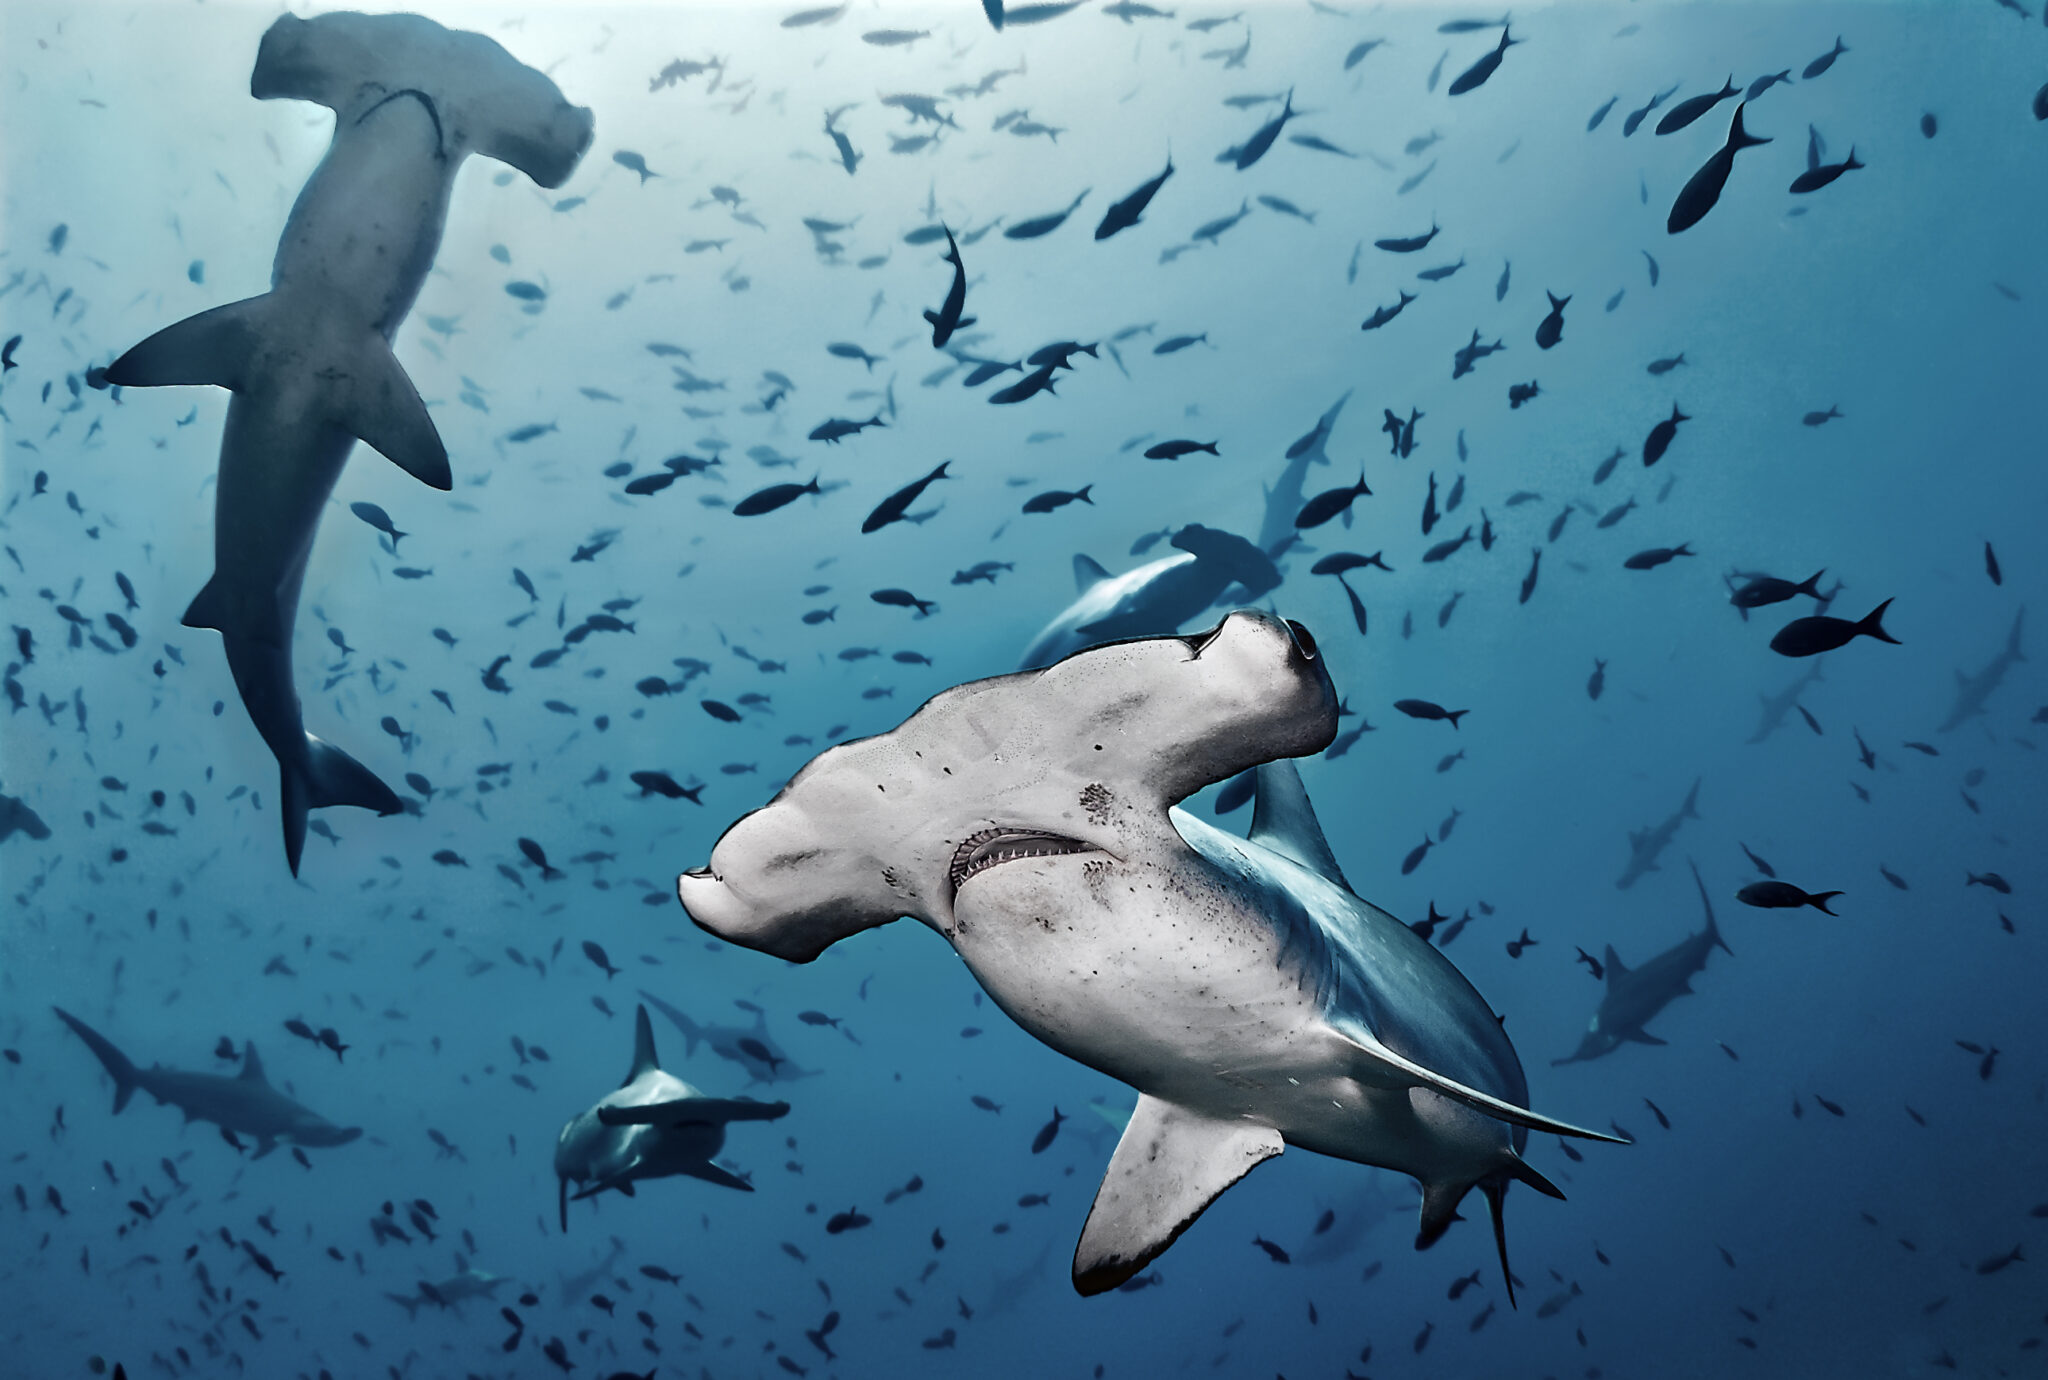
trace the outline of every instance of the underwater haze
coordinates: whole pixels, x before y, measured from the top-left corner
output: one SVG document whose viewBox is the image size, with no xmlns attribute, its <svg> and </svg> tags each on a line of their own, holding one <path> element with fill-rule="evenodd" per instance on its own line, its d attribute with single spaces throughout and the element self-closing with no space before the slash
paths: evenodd
<svg viewBox="0 0 2048 1380">
<path fill-rule="evenodd" d="M 1819 1376 L 2048 1374 L 2048 911 L 2046 574 L 2048 2 L 1579 4 L 1501 11 L 1368 3 L 421 4 L 420 14 L 500 48 L 237 3 L 16 1 L 0 9 L 0 615 L 7 627 L 0 763 L 0 1373 L 151 1376 Z M 1115 638 L 1202 631 L 1242 604 L 1304 627 L 1344 707 L 1334 743 L 1297 764 L 1342 875 L 1469 977 L 1521 1057 L 1530 1109 L 1629 1144 L 1530 1136 L 1522 1157 L 1567 1196 L 1508 1195 L 1502 1257 L 1482 1200 L 1420 1252 L 1416 1179 L 1296 1148 L 1243 1179 L 1119 1289 L 1078 1297 L 1069 1263 L 1137 1092 L 1027 1035 L 934 933 L 898 922 L 793 963 L 714 937 L 677 904 L 677 879 L 831 745 L 890 733 L 935 694 Z M 557 1135 L 633 1076 L 641 1007 L 659 1064 L 726 1134 L 661 1177 L 558 1176 Z M 1239 834 L 1254 813 L 1236 777 L 1184 807 Z"/>
</svg>

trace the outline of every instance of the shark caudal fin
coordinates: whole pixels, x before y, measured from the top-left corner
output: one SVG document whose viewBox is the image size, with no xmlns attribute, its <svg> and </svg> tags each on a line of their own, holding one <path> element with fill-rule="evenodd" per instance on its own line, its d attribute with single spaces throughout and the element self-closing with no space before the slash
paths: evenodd
<svg viewBox="0 0 2048 1380">
<path fill-rule="evenodd" d="M 1695 861 L 1688 857 L 1688 863 L 1694 876 L 1703 905 L 1706 920 L 1704 931 L 1712 943 L 1733 956 L 1733 952 L 1718 929 L 1710 899 Z M 1610 968 L 1618 967 L 1611 946 L 1608 951 Z"/>
<path fill-rule="evenodd" d="M 391 1301 L 398 1304 L 406 1309 L 409 1319 L 416 1319 L 418 1309 L 425 1300 L 418 1296 L 409 1296 L 386 1292 L 384 1296 Z"/>
<path fill-rule="evenodd" d="M 125 1108 L 140 1082 L 139 1071 L 133 1063 L 109 1041 L 84 1023 L 61 1008 L 52 1006 L 52 1010 L 81 1038 L 98 1058 L 115 1082 L 113 1113 L 117 1115 Z"/>
<path fill-rule="evenodd" d="M 404 807 L 398 796 L 372 772 L 341 750 L 307 733 L 306 769 L 302 775 L 289 764 L 280 762 L 280 810 L 288 863 L 293 876 L 297 876 L 310 809 L 347 805 L 371 809 L 380 815 L 398 814 Z"/>
<path fill-rule="evenodd" d="M 1072 1269 L 1073 1286 L 1084 1297 L 1106 1292 L 1129 1280 L 1166 1249 L 1194 1222 L 1214 1199 L 1259 1164 L 1285 1150 L 1279 1131 L 1250 1122 L 1210 1118 L 1149 1095 L 1141 1095 L 1110 1163 L 1078 1243 Z"/>
<path fill-rule="evenodd" d="M 425 484 L 445 492 L 453 487 L 447 452 L 419 394 L 383 337 L 368 331 L 343 352 L 317 352 L 303 361 L 305 377 L 334 381 L 314 402 L 327 420 L 353 434 Z M 263 382 L 258 368 L 275 349 L 272 338 L 288 338 L 294 350 L 303 350 L 304 326 L 270 293 L 203 312 L 160 330 L 126 352 L 107 368 L 107 382 L 125 387 L 217 385 L 242 394 Z"/>
</svg>

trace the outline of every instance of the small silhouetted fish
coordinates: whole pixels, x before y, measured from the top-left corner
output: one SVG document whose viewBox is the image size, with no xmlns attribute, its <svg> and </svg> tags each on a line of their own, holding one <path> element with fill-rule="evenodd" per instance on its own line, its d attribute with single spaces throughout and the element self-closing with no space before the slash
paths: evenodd
<svg viewBox="0 0 2048 1380">
<path fill-rule="evenodd" d="M 1424 859 L 1435 842 L 1427 835 L 1423 843 L 1410 851 L 1402 863 L 1401 874 L 1405 876 L 1412 874 Z"/>
<path fill-rule="evenodd" d="M 1678 425 L 1693 418 L 1683 413 L 1674 402 L 1671 416 L 1655 424 L 1646 437 L 1642 450 L 1643 463 L 1645 467 L 1653 466 L 1663 457 L 1675 437 Z"/>
<path fill-rule="evenodd" d="M 1091 496 L 1092 484 L 1075 491 L 1052 490 L 1034 496 L 1023 505 L 1022 511 L 1026 513 L 1049 513 L 1077 501 L 1094 505 Z"/>
<path fill-rule="evenodd" d="M 1500 65 L 1507 47 L 1523 41 L 1510 39 L 1510 30 L 1504 26 L 1497 48 L 1483 56 L 1451 83 L 1447 90 L 1448 95 L 1454 96 L 1466 93 L 1485 83 Z"/>
<path fill-rule="evenodd" d="M 1610 98 L 1598 108 L 1589 119 L 1586 128 L 1588 133 L 1597 129 L 1618 101 L 1619 95 Z"/>
<path fill-rule="evenodd" d="M 1275 1263 L 1284 1264 L 1291 1264 L 1291 1257 L 1281 1246 L 1265 1239 L 1261 1236 L 1255 1236 L 1252 1244 L 1262 1249 Z"/>
<path fill-rule="evenodd" d="M 387 513 L 377 504 L 366 502 L 355 502 L 350 504 L 350 511 L 368 525 L 390 538 L 394 553 L 399 541 L 407 534 L 396 529 Z"/>
<path fill-rule="evenodd" d="M 1802 418 L 1803 424 L 1809 427 L 1818 427 L 1831 420 L 1842 417 L 1838 407 L 1832 406 L 1824 411 L 1808 411 Z"/>
<path fill-rule="evenodd" d="M 1643 1100 L 1646 1106 L 1652 1112 L 1660 1126 L 1667 1131 L 1671 1129 L 1671 1124 L 1668 1118 L 1657 1105 L 1650 1099 L 1646 1097 Z"/>
<path fill-rule="evenodd" d="M 1162 442 L 1149 447 L 1144 451 L 1144 456 L 1149 459 L 1174 460 L 1199 451 L 1218 456 L 1218 442 L 1204 443 L 1183 439 Z"/>
<path fill-rule="evenodd" d="M 1867 166 L 1858 161 L 1852 147 L 1846 159 L 1839 163 L 1818 165 L 1809 168 L 1795 177 L 1788 190 L 1793 194 L 1805 194 L 1824 188 L 1848 171 L 1862 169 Z"/>
<path fill-rule="evenodd" d="M 790 504 L 806 494 L 815 495 L 822 493 L 817 477 L 805 484 L 785 482 L 767 486 L 747 496 L 734 505 L 731 511 L 737 516 L 755 516 L 775 511 Z"/>
<path fill-rule="evenodd" d="M 1823 568 L 1805 581 L 1796 584 L 1790 581 L 1765 575 L 1756 576 L 1735 590 L 1729 602 L 1738 608 L 1751 609 L 1763 607 L 1790 599 L 1796 595 L 1805 594 L 1817 599 L 1821 597 L 1816 582 L 1826 572 Z"/>
<path fill-rule="evenodd" d="M 522 837 L 517 840 L 517 846 L 524 857 L 531 863 L 540 869 L 544 880 L 559 879 L 563 874 L 549 863 L 544 850 L 540 844 L 529 838 Z"/>
<path fill-rule="evenodd" d="M 855 1209 L 833 1214 L 828 1220 L 825 1229 L 827 1234 L 835 1235 L 869 1225 L 872 1219 Z"/>
<path fill-rule="evenodd" d="M 1734 84 L 1731 76 L 1719 92 L 1704 93 L 1687 99 L 1672 107 L 1654 128 L 1657 135 L 1667 135 L 1683 129 L 1703 116 L 1722 101 L 1736 95 L 1739 89 Z"/>
<path fill-rule="evenodd" d="M 1698 223 L 1716 204 L 1731 172 L 1736 154 L 1742 149 L 1772 142 L 1769 138 L 1751 135 L 1745 130 L 1743 122 L 1744 105 L 1737 105 L 1724 146 L 1715 152 L 1687 182 L 1675 200 L 1667 219 L 1667 233 L 1676 235 Z"/>
<path fill-rule="evenodd" d="M 1563 326 L 1563 310 L 1570 300 L 1569 296 L 1561 298 L 1545 290 L 1551 309 L 1539 324 L 1534 338 L 1540 349 L 1549 350 L 1560 342 Z"/>
<path fill-rule="evenodd" d="M 1673 548 L 1651 548 L 1633 555 L 1624 561 L 1624 568 L 1635 570 L 1646 570 L 1655 568 L 1669 562 L 1678 557 L 1696 555 L 1689 548 L 1689 543 Z"/>
<path fill-rule="evenodd" d="M 587 940 L 582 942 L 581 948 L 586 957 L 595 965 L 604 971 L 608 980 L 616 975 L 620 970 L 612 965 L 605 950 L 595 941 Z"/>
<path fill-rule="evenodd" d="M 1794 908 L 1810 905 L 1830 915 L 1836 914 L 1826 905 L 1829 900 L 1844 893 L 1838 890 L 1819 893 L 1809 893 L 1794 885 L 1780 880 L 1767 880 L 1747 884 L 1738 891 L 1737 899 L 1749 905 L 1760 908 Z"/>
<path fill-rule="evenodd" d="M 1838 34 L 1833 49 L 1809 62 L 1802 73 L 1802 79 L 1807 80 L 1815 79 L 1829 70 L 1839 56 L 1848 51 Z"/>
<path fill-rule="evenodd" d="M 1372 315 L 1361 324 L 1361 330 L 1371 330 L 1380 328 L 1398 316 L 1403 309 L 1417 298 L 1402 290 L 1396 305 L 1377 307 Z"/>
<path fill-rule="evenodd" d="M 1422 720 L 1437 720 L 1448 721 L 1454 729 L 1458 728 L 1458 720 L 1470 710 L 1449 711 L 1432 702 L 1419 699 L 1402 699 L 1395 702 L 1394 707 L 1409 717 Z"/>
<path fill-rule="evenodd" d="M 1788 624 L 1775 635 L 1770 644 L 1772 650 L 1789 657 L 1805 657 L 1836 649 L 1860 635 L 1899 645 L 1898 640 L 1887 633 L 1880 622 L 1891 601 L 1887 599 L 1862 619 L 1854 622 L 1825 615 L 1807 616 Z"/>
<path fill-rule="evenodd" d="M 1348 510 L 1358 497 L 1371 495 L 1362 472 L 1360 479 L 1353 486 L 1341 486 L 1324 491 L 1306 502 L 1295 518 L 1295 527 L 1300 530 L 1312 529 L 1330 521 Z"/>
<path fill-rule="evenodd" d="M 2012 887 L 1999 873 L 1987 871 L 1981 874 L 1967 873 L 1966 887 L 1972 885 L 1981 885 L 2004 895 L 2012 895 Z"/>
<path fill-rule="evenodd" d="M 1414 236 L 1385 238 L 1374 241 L 1375 247 L 1391 253 L 1409 253 L 1416 252 L 1426 247 L 1440 232 L 1440 227 L 1433 222 L 1430 232 Z"/>
</svg>

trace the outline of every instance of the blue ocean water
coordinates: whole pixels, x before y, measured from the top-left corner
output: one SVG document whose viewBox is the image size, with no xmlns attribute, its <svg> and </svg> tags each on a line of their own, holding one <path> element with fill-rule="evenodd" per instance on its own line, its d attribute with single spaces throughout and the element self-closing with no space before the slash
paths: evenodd
<svg viewBox="0 0 2048 1380">
<path fill-rule="evenodd" d="M 289 652 L 306 726 L 390 785 L 401 813 L 316 808 L 296 878 L 280 843 L 280 778 L 212 632 L 180 624 L 211 572 L 227 389 L 108 385 L 108 366 L 164 326 L 266 292 L 288 214 L 336 131 L 328 109 L 249 93 L 270 9 L 218 4 L 7 6 L 1 303 L 5 656 L 0 1258 L 7 1375 L 591 1375 L 1812 1375 L 2041 1373 L 2044 1137 L 2042 673 L 2025 609 L 2043 617 L 2042 150 L 2048 29 L 2037 5 L 1574 5 L 1514 12 L 1498 70 L 1450 94 L 1501 39 L 1500 16 L 1426 5 L 1012 6 L 1005 27 L 965 0 L 946 5 L 431 5 L 430 19 L 490 37 L 594 116 L 594 138 L 557 188 L 480 153 L 456 173 L 444 237 L 392 345 L 446 448 L 453 489 L 438 493 L 359 444 L 320 514 Z M 1121 574 L 1194 522 L 1264 545 L 1286 578 L 1253 601 L 1311 629 L 1346 708 L 1347 750 L 1300 763 L 1334 853 L 1357 891 L 1405 921 L 1452 916 L 1432 937 L 1502 1016 L 1538 1111 L 1637 1142 L 1526 1151 L 1569 1201 L 1510 1193 L 1511 1310 L 1482 1204 L 1418 1254 L 1412 1179 L 1296 1150 L 1232 1187 L 1127 1291 L 1077 1298 L 1067 1265 L 1134 1093 L 1023 1035 L 933 933 L 898 922 L 795 966 L 711 938 L 677 907 L 674 879 L 830 742 L 888 731 L 941 689 L 1004 672 L 1074 597 L 1077 553 Z M 627 1074 L 641 994 L 726 1035 L 699 1042 L 655 1007 L 661 1064 L 710 1096 L 787 1100 L 786 1118 L 733 1125 L 719 1161 L 756 1191 L 673 1177 L 556 1210 L 555 1134 Z M 232 1076 L 252 1043 L 273 1086 L 361 1138 L 263 1154 L 142 1095 L 113 1116 L 114 1085 L 54 1005 L 143 1065 Z M 1695 863 L 1727 944 L 1635 1044 L 1566 1066 L 1606 988 L 1590 967 L 1641 964 L 1703 925 Z M 1885 610 L 1888 634 L 1794 661 L 1768 645 L 1811 597 L 1739 612 L 1732 587 L 1816 572 L 1838 618 Z M 1673 204 L 1724 143 L 1740 94 L 1660 136 L 1678 103 L 1784 71 L 1743 107 L 1746 147 L 1702 220 L 1672 234 Z M 337 255 L 389 232 L 408 207 L 370 195 L 320 209 Z M 953 282 L 940 223 L 958 238 L 972 323 L 938 351 L 927 320 Z M 475 139 L 506 107 L 421 98 L 442 146 Z M 1759 859 L 1838 913 L 1744 905 Z M 1056 341 L 1087 344 L 1038 396 L 992 405 Z M 1296 538 L 1291 512 L 1362 474 L 1372 492 Z M 818 479 L 819 492 L 753 518 L 731 510 L 757 489 Z M 877 532 L 861 520 L 944 460 L 949 472 Z M 1105 213 L 1173 163 L 1131 227 L 1095 239 Z M 1657 866 L 1623 889 L 1637 832 L 1671 823 Z M 447 1309 L 430 1292 L 471 1268 L 503 1281 Z M 405 67 L 393 90 L 459 80 L 447 62 Z M 1383 552 L 1347 577 L 1362 613 L 1317 559 Z M 325 317 L 272 325 L 315 356 Z M 1452 726 L 1395 709 L 1406 698 L 1470 712 Z M 882 423 L 830 444 L 809 435 L 829 418 Z M 1676 406 L 1687 418 L 1653 465 L 1644 446 Z M 1789 184 L 1853 154 L 1858 165 L 1810 193 Z M 1286 453 L 1331 416 L 1304 476 Z M 1174 438 L 1216 444 L 1171 461 L 1142 453 Z M 1419 412 L 1403 457 L 1381 424 Z M 284 365 L 314 398 L 339 377 Z"/>
</svg>

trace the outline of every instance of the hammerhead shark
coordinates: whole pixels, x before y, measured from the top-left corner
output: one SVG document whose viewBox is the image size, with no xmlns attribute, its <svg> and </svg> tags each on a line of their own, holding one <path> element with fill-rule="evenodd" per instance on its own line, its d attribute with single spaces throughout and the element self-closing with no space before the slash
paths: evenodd
<svg viewBox="0 0 2048 1380">
<path fill-rule="evenodd" d="M 1798 677 L 1776 696 L 1759 692 L 1761 706 L 1758 724 L 1746 742 L 1750 744 L 1760 743 L 1774 733 L 1784 719 L 1798 704 L 1799 699 L 1808 686 L 1822 678 L 1823 664 L 1822 659 L 1815 659 L 1808 670 Z"/>
<path fill-rule="evenodd" d="M 1286 463 L 1272 485 L 1264 488 L 1264 510 L 1257 541 L 1260 548 L 1276 562 L 1301 540 L 1295 521 L 1308 497 L 1304 487 L 1311 464 L 1330 465 L 1326 450 L 1328 439 L 1353 390 L 1348 390 L 1322 414 L 1312 429 L 1291 444 L 1285 454 Z"/>
<path fill-rule="evenodd" d="M 1711 903 L 1696 864 L 1691 864 L 1705 913 L 1705 926 L 1633 970 L 1627 967 L 1609 944 L 1603 958 L 1607 990 L 1577 1049 L 1570 1057 L 1551 1061 L 1555 1066 L 1594 1059 L 1615 1051 L 1624 1041 L 1659 1046 L 1666 1042 L 1645 1032 L 1644 1026 L 1675 998 L 1692 993 L 1690 979 L 1704 968 L 1710 950 L 1716 946 L 1731 954 L 1716 925 Z"/>
<path fill-rule="evenodd" d="M 1308 630 L 1255 611 L 1235 611 L 1208 633 L 1125 641 L 1081 651 L 1048 668 L 960 685 L 933 698 L 894 731 L 832 748 L 805 766 L 770 804 L 732 824 L 713 848 L 709 865 L 681 875 L 677 891 L 688 916 L 713 935 L 793 962 L 810 962 L 839 939 L 911 915 L 944 936 L 1002 1011 L 1047 1045 L 1138 1090 L 1140 1095 L 1081 1235 L 1071 1277 L 1084 1296 L 1117 1288 L 1158 1256 L 1230 1185 L 1289 1145 L 1413 1175 L 1423 1187 L 1418 1247 L 1439 1239 L 1474 1186 L 1486 1194 L 1505 1273 L 1504 1191 L 1514 1181 L 1561 1196 L 1520 1154 L 1530 1130 L 1611 1140 L 1528 1110 L 1524 1070 L 1494 1011 L 1441 952 L 1350 889 L 1329 848 L 1290 758 L 1320 752 L 1336 735 L 1337 696 Z M 1249 839 L 1225 833 L 1172 806 L 1204 787 L 1256 767 L 1257 803 Z"/>
<path fill-rule="evenodd" d="M 103 1036 L 65 1010 L 52 1009 L 86 1043 L 115 1082 L 113 1111 L 118 1116 L 139 1088 L 158 1102 L 180 1108 L 186 1121 L 210 1121 L 227 1132 L 250 1136 L 258 1142 L 254 1157 L 259 1159 L 273 1152 L 280 1141 L 307 1147 L 332 1147 L 349 1143 L 362 1136 L 361 1128 L 337 1126 L 273 1087 L 267 1080 L 253 1041 L 245 1045 L 241 1073 L 231 1076 L 185 1072 L 154 1065 L 142 1070 Z"/>
<path fill-rule="evenodd" d="M 1941 726 L 1941 732 L 1952 730 L 1970 718 L 1984 714 L 1986 701 L 1999 687 L 2014 663 L 2025 660 L 2019 648 L 2024 614 L 2023 607 L 2016 615 L 2005 646 L 1983 669 L 1973 676 L 1956 670 L 1956 698 L 1947 718 Z"/>
<path fill-rule="evenodd" d="M 571 1181 L 582 1185 L 572 1197 L 578 1201 L 610 1189 L 632 1197 L 639 1181 L 682 1174 L 743 1191 L 754 1191 L 750 1182 L 712 1161 L 723 1145 L 729 1122 L 777 1120 L 789 1112 L 789 1103 L 711 1098 L 660 1069 L 646 1006 L 636 1008 L 634 1061 L 622 1086 L 564 1125 L 554 1154 L 561 1228 L 566 1232 Z"/>
<path fill-rule="evenodd" d="M 1632 830 L 1629 835 L 1631 855 L 1623 874 L 1616 882 L 1617 889 L 1628 889 L 1645 873 L 1658 870 L 1658 858 L 1687 818 L 1699 819 L 1696 804 L 1700 781 L 1696 779 L 1683 803 L 1673 814 L 1657 825 L 1639 830 Z"/>
<path fill-rule="evenodd" d="M 386 1292 L 385 1297 L 405 1308 L 409 1318 L 416 1318 L 420 1307 L 430 1304 L 446 1311 L 453 1311 L 460 1317 L 462 1304 L 477 1298 L 494 1299 L 496 1288 L 508 1282 L 506 1277 L 474 1269 L 458 1254 L 456 1260 L 458 1272 L 452 1276 L 437 1282 L 420 1279 L 413 1295 Z"/>
<path fill-rule="evenodd" d="M 1199 524 L 1188 524 L 1169 539 L 1178 552 L 1114 576 L 1086 555 L 1076 555 L 1072 563 L 1078 596 L 1035 637 L 1018 664 L 1025 669 L 1040 668 L 1084 647 L 1120 638 L 1147 637 L 1171 632 L 1208 609 L 1229 590 L 1244 598 L 1259 598 L 1281 584 L 1282 574 L 1269 556 L 1244 538 Z"/>
<path fill-rule="evenodd" d="M 685 1056 L 693 1055 L 700 1043 L 707 1044 L 713 1053 L 739 1065 L 748 1073 L 749 1083 L 789 1082 L 816 1075 L 818 1070 L 801 1068 L 768 1031 L 764 1009 L 742 998 L 739 1003 L 754 1013 L 753 1026 L 698 1021 L 673 1004 L 644 989 L 638 989 L 640 998 L 671 1022 L 685 1036 Z"/>
<path fill-rule="evenodd" d="M 434 264 L 458 167 L 472 151 L 508 163 L 544 187 L 558 187 L 576 166 L 593 137 L 590 111 L 569 105 L 547 76 L 518 62 L 487 36 L 444 29 L 419 15 L 332 13 L 305 20 L 286 14 L 269 27 L 259 47 L 249 90 L 256 99 L 293 98 L 324 104 L 336 113 L 332 144 L 293 205 L 274 261 L 271 292 L 201 313 L 159 331 L 122 355 L 106 370 L 109 383 L 130 387 L 211 384 L 231 389 L 216 494 L 215 572 L 182 617 L 184 626 L 219 630 L 240 698 L 280 768 L 280 809 L 287 862 L 296 876 L 310 809 L 349 804 L 391 815 L 403 807 L 395 792 L 354 758 L 305 731 L 291 665 L 292 632 L 306 566 L 323 510 L 356 441 L 361 439 L 422 482 L 445 492 L 453 484 L 446 448 L 390 345 Z"/>
</svg>

